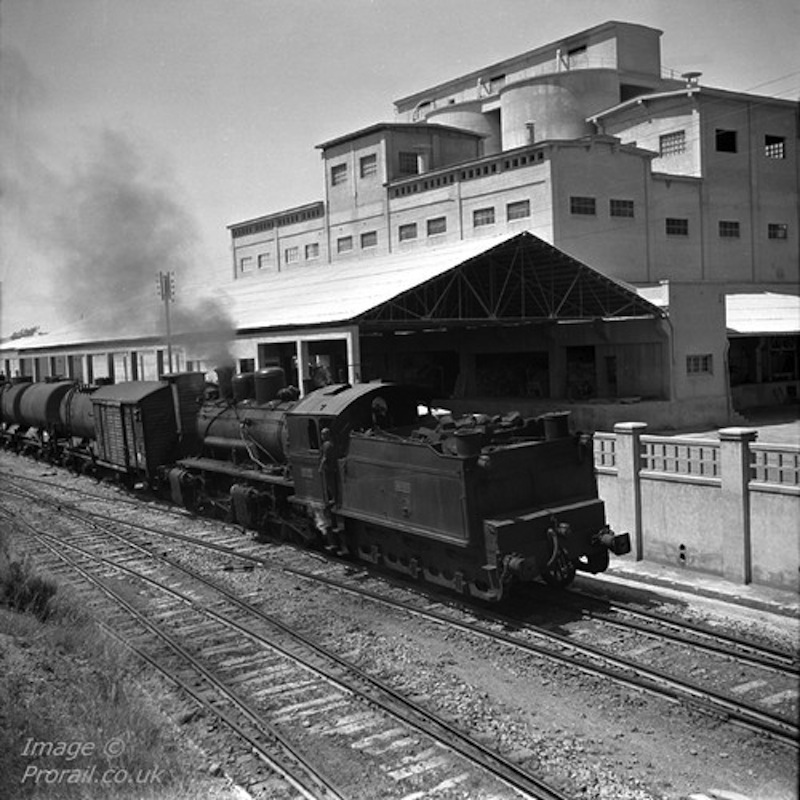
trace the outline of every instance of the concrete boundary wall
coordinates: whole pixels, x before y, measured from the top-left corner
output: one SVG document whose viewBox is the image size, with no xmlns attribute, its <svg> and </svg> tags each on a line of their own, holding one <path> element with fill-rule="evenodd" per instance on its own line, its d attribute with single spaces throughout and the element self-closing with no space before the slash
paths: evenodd
<svg viewBox="0 0 800 800">
<path fill-rule="evenodd" d="M 645 423 L 631 422 L 614 425 L 614 433 L 595 433 L 594 450 L 599 492 L 606 505 L 607 518 L 614 529 L 631 533 L 632 554 L 627 558 L 650 561 L 719 576 L 738 583 L 753 583 L 797 591 L 800 587 L 800 445 L 764 445 L 756 442 L 757 431 L 747 428 L 725 428 L 719 431 L 719 440 L 648 435 Z"/>
</svg>

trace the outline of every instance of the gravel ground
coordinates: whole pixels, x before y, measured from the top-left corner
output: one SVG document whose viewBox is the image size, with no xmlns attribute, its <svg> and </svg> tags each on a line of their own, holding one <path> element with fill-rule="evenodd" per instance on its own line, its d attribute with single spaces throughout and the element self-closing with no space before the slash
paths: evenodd
<svg viewBox="0 0 800 800">
<path fill-rule="evenodd" d="M 419 703 L 463 725 L 488 744 L 580 797 L 616 800 L 676 800 L 716 788 L 762 800 L 792 800 L 798 797 L 796 753 L 741 729 L 693 711 L 532 656 L 512 652 L 466 634 L 445 631 L 440 627 L 313 584 L 272 569 L 232 571 L 216 557 L 191 554 L 183 547 L 183 558 L 257 600 L 264 610 L 300 627 L 309 635 L 345 654 L 360 667 L 409 692 Z M 698 615 L 744 634 L 767 630 L 778 639 L 797 641 L 797 621 L 717 602 L 707 604 L 687 596 L 684 604 L 698 609 Z M 310 569 L 319 564 L 319 556 L 270 545 L 263 548 L 266 556 Z M 0 453 L 0 469 L 11 464 L 22 473 L 42 474 L 42 465 L 24 466 L 21 460 Z"/>
</svg>

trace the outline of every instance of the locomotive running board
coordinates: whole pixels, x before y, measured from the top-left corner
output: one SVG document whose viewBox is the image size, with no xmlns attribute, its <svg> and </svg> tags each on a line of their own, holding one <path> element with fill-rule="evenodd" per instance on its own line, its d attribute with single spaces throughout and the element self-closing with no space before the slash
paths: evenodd
<svg viewBox="0 0 800 800">
<path fill-rule="evenodd" d="M 252 481 L 274 485 L 279 485 L 293 488 L 293 482 L 280 475 L 271 475 L 255 470 L 246 470 L 212 459 L 191 457 L 177 460 L 175 464 L 189 470 L 222 474 L 245 481 Z"/>
</svg>

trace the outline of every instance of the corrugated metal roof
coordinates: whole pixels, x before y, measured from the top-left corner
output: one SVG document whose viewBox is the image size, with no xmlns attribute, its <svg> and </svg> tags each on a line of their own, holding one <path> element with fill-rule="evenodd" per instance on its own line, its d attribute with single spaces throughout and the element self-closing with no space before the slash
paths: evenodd
<svg viewBox="0 0 800 800">
<path fill-rule="evenodd" d="M 277 274 L 240 281 L 229 294 L 230 311 L 239 329 L 266 328 L 288 328 L 300 325 L 312 326 L 347 322 L 428 280 L 449 271 L 465 261 L 514 237 L 509 234 L 500 237 L 484 238 L 428 250 L 417 250 L 409 254 L 364 259 L 356 258 L 306 267 L 295 267 Z"/>
<path fill-rule="evenodd" d="M 477 302 L 458 317 L 472 317 L 496 322 L 507 316 L 523 318 L 603 318 L 609 316 L 658 316 L 658 309 L 643 301 L 630 288 L 585 265 L 529 233 L 525 232 L 459 242 L 451 245 L 419 249 L 406 254 L 347 259 L 308 266 L 296 266 L 284 271 L 245 278 L 218 292 L 214 299 L 231 320 L 232 327 L 241 332 L 342 325 L 364 319 L 390 321 L 398 316 L 404 320 L 448 318 L 440 308 L 430 315 L 421 295 L 441 297 L 456 290 L 449 284 L 441 287 L 435 280 L 462 265 L 461 283 L 467 282 L 467 294 Z M 80 324 L 66 334 L 53 334 L 7 343 L 2 349 L 39 349 L 67 345 L 98 344 Z M 537 291 L 542 296 L 527 309 L 511 307 L 510 295 L 528 296 Z M 487 253 L 486 263 L 470 264 L 472 259 Z M 510 281 L 507 273 L 517 270 L 520 284 Z M 178 340 L 182 332 L 175 323 L 172 335 Z M 524 276 L 530 279 L 523 293 Z M 412 292 L 427 284 L 427 291 Z M 498 286 L 506 292 L 496 292 Z"/>
<path fill-rule="evenodd" d="M 729 334 L 738 335 L 755 335 L 800 334 L 800 297 L 767 292 L 744 294 L 731 294 L 726 296 L 726 323 Z"/>
</svg>

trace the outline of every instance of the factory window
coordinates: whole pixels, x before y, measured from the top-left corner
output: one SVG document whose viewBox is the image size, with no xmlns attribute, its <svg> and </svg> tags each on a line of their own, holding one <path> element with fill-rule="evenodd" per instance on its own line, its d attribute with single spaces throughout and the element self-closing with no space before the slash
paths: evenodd
<svg viewBox="0 0 800 800">
<path fill-rule="evenodd" d="M 360 176 L 363 178 L 377 174 L 377 155 L 375 154 L 364 156 L 360 158 Z"/>
<path fill-rule="evenodd" d="M 514 201 L 507 204 L 507 219 L 510 221 L 518 219 L 526 218 L 530 216 L 530 200 Z"/>
<path fill-rule="evenodd" d="M 499 91 L 505 84 L 506 80 L 506 75 L 504 74 L 494 76 L 489 79 L 489 89 L 490 93 L 495 93 Z"/>
<path fill-rule="evenodd" d="M 331 166 L 331 185 L 339 185 L 345 183 L 347 180 L 347 163 L 342 163 Z"/>
<path fill-rule="evenodd" d="M 258 269 L 260 270 L 265 269 L 269 267 L 271 262 L 271 253 L 266 253 L 264 254 L 259 254 L 258 259 Z"/>
<path fill-rule="evenodd" d="M 417 154 L 413 152 L 399 152 L 399 174 L 404 175 L 415 175 L 419 173 L 418 166 L 418 161 Z"/>
<path fill-rule="evenodd" d="M 337 239 L 337 253 L 342 253 L 350 251 L 353 249 L 353 241 L 352 236 L 345 236 Z"/>
<path fill-rule="evenodd" d="M 473 213 L 473 227 L 479 227 L 489 225 L 493 225 L 495 222 L 495 211 L 493 207 L 487 207 L 489 208 L 476 209 Z"/>
<path fill-rule="evenodd" d="M 621 199 L 610 199 L 610 216 L 615 217 L 621 217 L 634 218 L 634 201 Z"/>
<path fill-rule="evenodd" d="M 788 237 L 788 225 L 781 223 L 768 223 L 768 238 L 775 240 L 786 240 Z"/>
<path fill-rule="evenodd" d="M 581 215 L 596 215 L 596 201 L 594 197 L 570 196 L 570 210 L 572 214 Z"/>
<path fill-rule="evenodd" d="M 445 233 L 447 229 L 446 217 L 438 217 L 427 220 L 427 235 L 431 236 Z"/>
<path fill-rule="evenodd" d="M 311 260 L 319 258 L 319 243 L 310 243 L 305 245 L 305 260 Z"/>
<path fill-rule="evenodd" d="M 700 355 L 686 355 L 686 375 L 713 374 L 713 354 L 704 354 Z"/>
<path fill-rule="evenodd" d="M 417 223 L 408 223 L 410 224 L 399 225 L 398 234 L 399 241 L 406 241 L 418 238 L 417 237 Z"/>
<path fill-rule="evenodd" d="M 253 258 L 248 256 L 249 257 L 241 257 L 239 261 L 240 272 L 244 273 L 252 271 L 253 267 Z"/>
<path fill-rule="evenodd" d="M 689 230 L 688 219 L 682 218 L 666 218 L 665 224 L 666 234 L 669 236 L 689 236 Z"/>
<path fill-rule="evenodd" d="M 740 238 L 740 225 L 738 221 L 731 221 L 723 220 L 719 222 L 719 236 L 722 238 Z"/>
<path fill-rule="evenodd" d="M 734 130 L 716 129 L 715 133 L 716 151 L 718 152 L 737 153 L 737 132 Z"/>
<path fill-rule="evenodd" d="M 377 231 L 370 231 L 361 234 L 360 241 L 362 249 L 376 247 L 378 243 Z"/>
<path fill-rule="evenodd" d="M 785 159 L 785 138 L 783 137 L 770 135 L 765 135 L 765 148 L 764 153 L 767 158 L 778 159 Z"/>
<path fill-rule="evenodd" d="M 571 48 L 567 52 L 567 59 L 566 64 L 567 68 L 573 68 L 587 65 L 587 45 L 582 45 Z"/>
<path fill-rule="evenodd" d="M 299 261 L 299 246 L 293 246 L 285 249 L 284 252 L 284 263 L 288 264 L 293 263 Z"/>
<path fill-rule="evenodd" d="M 659 155 L 663 156 L 682 153 L 686 151 L 686 137 L 684 129 L 659 136 Z"/>
</svg>

